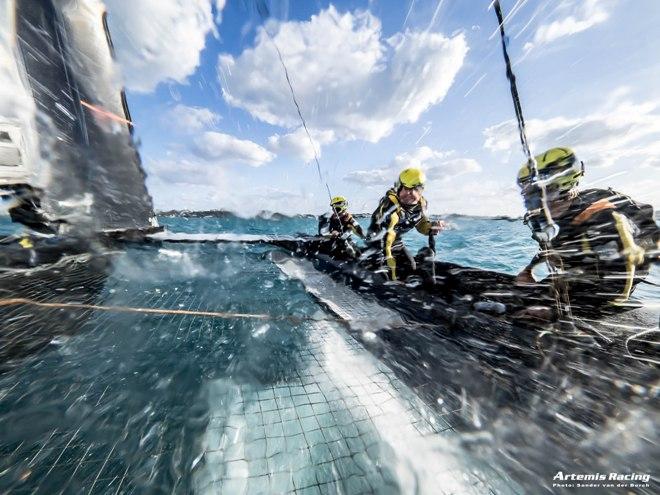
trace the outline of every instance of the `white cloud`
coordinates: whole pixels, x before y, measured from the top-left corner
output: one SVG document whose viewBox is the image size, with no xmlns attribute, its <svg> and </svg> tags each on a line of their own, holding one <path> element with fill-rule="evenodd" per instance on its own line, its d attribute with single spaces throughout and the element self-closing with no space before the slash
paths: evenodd
<svg viewBox="0 0 660 495">
<path fill-rule="evenodd" d="M 190 132 L 199 131 L 213 126 L 218 123 L 221 118 L 221 116 L 207 108 L 186 106 L 178 103 L 167 112 L 165 118 L 167 124 L 185 132 Z"/>
<path fill-rule="evenodd" d="M 589 166 L 611 166 L 626 160 L 634 159 L 635 166 L 653 166 L 660 152 L 660 100 L 653 100 L 641 103 L 633 103 L 629 101 L 609 102 L 605 108 L 580 117 L 568 117 L 560 116 L 544 120 L 532 119 L 526 121 L 528 137 L 538 153 L 555 146 L 569 146 L 576 149 Z M 504 161 L 508 161 L 512 153 L 520 148 L 517 128 L 514 120 L 509 120 L 484 129 L 485 142 L 484 146 L 491 151 L 498 153 Z"/>
<path fill-rule="evenodd" d="M 612 187 L 631 195 L 635 198 L 660 206 L 660 181 L 657 174 L 660 152 L 660 99 L 636 103 L 628 100 L 625 92 L 618 90 L 605 98 L 605 103 L 600 109 L 582 116 L 558 116 L 544 120 L 532 119 L 527 121 L 529 139 L 533 146 L 533 152 L 539 153 L 553 147 L 566 146 L 573 148 L 580 159 L 585 162 L 586 174 L 582 182 L 582 187 Z M 515 161 L 516 169 L 524 160 L 520 147 L 516 124 L 512 120 L 499 123 L 484 130 L 484 147 L 500 158 L 503 163 Z"/>
<path fill-rule="evenodd" d="M 248 165 L 254 167 L 258 167 L 274 159 L 275 155 L 259 145 L 249 140 L 242 140 L 230 135 L 211 131 L 207 131 L 193 141 L 192 151 L 199 157 L 210 162 L 221 164 L 233 164 L 238 163 Z"/>
<path fill-rule="evenodd" d="M 396 181 L 396 171 L 390 168 L 380 168 L 382 169 L 361 170 L 353 171 L 344 176 L 344 180 L 366 186 L 380 186 L 392 184 Z"/>
<path fill-rule="evenodd" d="M 444 180 L 466 174 L 481 172 L 482 168 L 476 160 L 471 158 L 458 158 L 456 159 L 447 160 L 435 165 L 431 165 L 427 167 L 427 178 L 430 180 Z"/>
<path fill-rule="evenodd" d="M 453 182 L 446 182 L 434 183 L 432 187 L 427 187 L 424 194 L 429 204 L 430 213 L 456 213 L 485 216 L 502 215 L 513 217 L 521 216 L 524 210 L 522 201 L 517 187 L 510 182 L 502 182 L 481 177 L 477 179 L 459 183 Z"/>
<path fill-rule="evenodd" d="M 147 162 L 147 167 L 148 177 L 169 185 L 187 185 L 196 186 L 200 185 L 212 187 L 217 187 L 224 186 L 224 170 L 220 166 L 203 162 L 190 157 L 177 156 L 177 157 L 170 156 L 161 160 Z"/>
<path fill-rule="evenodd" d="M 188 76 L 194 73 L 200 62 L 200 54 L 204 47 L 207 35 L 215 30 L 212 6 L 214 5 L 218 14 L 223 10 L 224 0 L 175 0 L 105 0 L 108 9 L 110 29 L 117 56 L 127 88 L 140 92 L 152 92 L 159 83 L 166 81 L 185 82 Z"/>
<path fill-rule="evenodd" d="M 146 162 L 148 186 L 154 198 L 155 208 L 160 210 L 181 209 L 205 210 L 210 209 L 223 209 L 245 216 L 253 216 L 263 210 L 293 215 L 300 213 L 320 210 L 327 200 L 324 195 L 322 200 L 302 183 L 298 189 L 291 187 L 286 189 L 270 186 L 255 186 L 251 181 L 235 177 L 228 181 L 226 167 L 215 163 L 210 163 L 194 157 L 172 153 L 160 160 L 150 160 Z"/>
<path fill-rule="evenodd" d="M 227 193 L 228 186 L 225 169 L 218 164 L 205 162 L 193 156 L 183 156 L 169 152 L 166 157 L 156 160 L 145 160 L 145 167 L 147 174 L 147 186 L 154 200 L 155 208 L 161 210 L 178 209 L 205 209 L 212 208 L 216 205 L 220 207 L 231 207 L 236 205 L 228 203 L 234 198 Z"/>
<path fill-rule="evenodd" d="M 539 26 L 534 34 L 532 41 L 528 42 L 524 45 L 525 52 L 529 52 L 534 48 L 543 45 L 551 43 L 561 38 L 567 37 L 587 30 L 606 21 L 609 17 L 608 8 L 605 4 L 607 3 L 612 4 L 611 0 L 581 0 L 576 3 L 573 1 L 565 3 L 558 11 L 560 18 L 547 24 L 543 24 Z"/>
<path fill-rule="evenodd" d="M 253 216 L 258 213 L 264 212 L 282 213 L 288 215 L 293 215 L 312 212 L 319 210 L 319 203 L 325 206 L 327 203 L 327 196 L 320 197 L 310 192 L 309 188 L 301 184 L 299 188 L 291 187 L 282 188 L 269 186 L 251 187 L 247 190 L 241 191 L 241 203 L 235 211 L 239 214 L 245 216 Z"/>
<path fill-rule="evenodd" d="M 405 152 L 398 155 L 392 160 L 392 167 L 398 169 L 402 169 L 406 167 L 420 167 L 424 168 L 429 162 L 436 162 L 440 160 L 443 160 L 455 154 L 455 151 L 442 151 L 434 150 L 427 146 L 421 146 L 410 152 Z"/>
<path fill-rule="evenodd" d="M 394 184 L 400 171 L 407 167 L 419 167 L 426 171 L 427 180 L 434 181 L 444 181 L 461 175 L 479 172 L 483 169 L 476 160 L 469 158 L 451 158 L 457 153 L 453 151 L 442 151 L 434 150 L 427 146 L 421 146 L 411 152 L 407 152 L 397 155 L 387 167 L 375 169 L 354 171 L 347 174 L 343 180 L 369 186 L 382 186 Z"/>
<path fill-rule="evenodd" d="M 337 139 L 362 139 L 375 142 L 388 135 L 397 124 L 416 122 L 423 112 L 444 98 L 462 64 L 467 52 L 465 37 L 461 33 L 450 38 L 438 33 L 406 31 L 385 39 L 382 35 L 380 20 L 368 12 L 340 13 L 332 5 L 306 22 L 289 21 L 285 22 L 270 21 L 266 26 L 281 51 L 300 105 L 310 128 L 316 131 L 332 132 Z M 245 109 L 255 117 L 265 122 L 291 129 L 299 126 L 300 122 L 275 49 L 264 29 L 259 28 L 254 47 L 244 50 L 238 58 L 227 54 L 219 56 L 218 70 L 224 96 L 229 104 Z"/>
<path fill-rule="evenodd" d="M 332 142 L 334 138 L 334 133 L 330 131 L 315 132 L 311 131 L 313 145 L 303 127 L 301 127 L 290 133 L 281 135 L 277 134 L 273 135 L 268 138 L 268 148 L 279 155 L 295 157 L 307 162 L 313 161 L 316 151 L 317 157 L 321 157 L 321 145 Z"/>
</svg>

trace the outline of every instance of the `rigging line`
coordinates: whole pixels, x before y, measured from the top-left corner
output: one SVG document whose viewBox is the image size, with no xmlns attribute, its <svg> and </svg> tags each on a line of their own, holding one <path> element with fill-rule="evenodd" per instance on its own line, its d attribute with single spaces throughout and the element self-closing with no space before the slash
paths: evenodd
<svg viewBox="0 0 660 495">
<path fill-rule="evenodd" d="M 537 164 L 531 152 L 526 132 L 526 128 L 520 99 L 517 87 L 515 74 L 513 72 L 507 48 L 508 40 L 504 27 L 504 18 L 499 0 L 494 0 L 492 4 L 497 17 L 503 55 L 506 67 L 506 75 L 509 82 L 519 134 L 520 141 L 532 173 L 532 178 L 539 184 L 541 195 L 542 211 L 550 227 L 556 230 L 557 226 L 553 219 L 548 206 L 546 188 L 544 182 L 540 180 Z M 551 277 L 555 294 L 555 301 L 559 314 L 567 316 L 570 322 L 572 318 L 567 286 L 558 279 L 556 267 L 551 266 Z M 551 250 L 551 239 L 542 243 L 543 250 L 548 254 Z M 561 258 L 556 257 L 561 269 L 563 269 Z M 519 6 L 520 1 L 515 6 Z"/>
<path fill-rule="evenodd" d="M 10 306 L 25 305 L 53 309 L 78 309 L 104 311 L 109 312 L 132 313 L 163 315 L 197 316 L 226 319 L 245 319 L 268 320 L 284 320 L 293 322 L 316 321 L 337 321 L 334 319 L 329 319 L 306 317 L 299 317 L 290 315 L 274 316 L 268 314 L 209 311 L 178 309 L 119 306 L 114 306 L 98 305 L 82 303 L 55 303 L 41 302 L 25 298 L 10 298 L 8 299 L 0 299 L 0 307 Z"/>
<path fill-rule="evenodd" d="M 315 143 L 308 128 L 306 121 L 304 117 L 299 103 L 295 93 L 288 69 L 285 63 L 281 52 L 273 37 L 264 24 L 263 29 L 276 51 L 280 63 L 284 71 L 285 78 L 289 88 L 293 102 L 295 106 L 305 132 L 311 145 L 319 179 L 325 186 L 328 195 L 328 199 L 331 201 L 333 197 L 327 180 L 324 180 L 318 155 Z M 263 0 L 256 2 L 258 12 L 262 20 L 266 20 L 270 14 L 268 7 Z M 344 226 L 338 212 L 334 207 L 332 208 L 342 226 Z"/>
<path fill-rule="evenodd" d="M 275 316 L 267 314 L 238 313 L 228 312 L 177 309 L 98 305 L 82 303 L 55 303 L 41 302 L 26 298 L 0 299 L 0 307 L 4 307 L 24 305 L 50 309 L 76 309 L 112 312 L 163 315 L 197 316 L 224 319 L 245 319 L 279 321 L 287 321 L 295 323 L 312 322 L 327 322 L 345 324 L 357 323 L 361 321 L 372 322 L 373 318 L 347 320 L 337 317 L 323 318 L 287 315 Z M 436 329 L 439 325 L 419 322 L 413 324 L 400 322 L 396 324 L 396 328 L 423 328 Z"/>
<path fill-rule="evenodd" d="M 203 311 L 176 309 L 158 308 L 131 307 L 125 306 L 109 306 L 79 303 L 53 303 L 41 302 L 25 298 L 10 298 L 0 300 L 0 307 L 4 306 L 27 305 L 45 308 L 66 309 L 64 308 L 77 309 L 86 309 L 113 312 L 159 314 L 186 315 L 191 316 L 202 316 L 218 318 L 255 319 L 276 319 L 267 314 L 260 314 L 240 313 L 209 311 Z"/>
<path fill-rule="evenodd" d="M 324 184 L 330 201 L 332 200 L 332 194 L 327 181 L 323 179 L 320 162 L 314 141 L 308 129 L 306 121 L 303 116 L 300 106 L 297 100 L 289 74 L 288 70 L 285 64 L 279 48 L 264 26 L 264 31 L 266 32 L 276 51 L 280 62 L 283 68 L 286 80 L 290 90 L 292 98 L 303 127 L 311 145 L 318 174 L 320 181 Z M 343 224 L 338 211 L 336 208 L 332 207 L 340 223 Z"/>
<path fill-rule="evenodd" d="M 517 88 L 516 79 L 515 75 L 512 70 L 507 48 L 508 39 L 504 30 L 504 21 L 499 0 L 495 0 L 494 5 L 495 10 L 498 21 L 504 60 L 506 65 L 506 74 L 510 84 L 510 89 L 512 97 L 518 126 L 519 136 L 523 150 L 529 162 L 533 164 L 534 169 L 533 171 L 536 176 L 539 174 L 536 168 L 536 164 L 532 157 L 527 138 L 523 113 Z"/>
<path fill-rule="evenodd" d="M 264 26 L 264 30 L 267 34 L 277 53 L 280 62 L 283 68 L 285 77 L 295 106 L 299 117 L 302 123 L 303 127 L 312 147 L 313 152 L 318 174 L 321 181 L 323 180 L 320 163 L 314 142 L 308 129 L 306 121 L 302 114 L 301 108 L 297 100 L 286 64 L 284 62 L 280 49 Z"/>
</svg>

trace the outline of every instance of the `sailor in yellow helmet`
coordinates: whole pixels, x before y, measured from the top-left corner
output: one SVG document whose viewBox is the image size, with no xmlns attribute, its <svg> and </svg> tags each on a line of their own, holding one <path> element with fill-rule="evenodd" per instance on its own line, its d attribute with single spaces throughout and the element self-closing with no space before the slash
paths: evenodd
<svg viewBox="0 0 660 495">
<path fill-rule="evenodd" d="M 532 236 L 541 246 L 541 250 L 516 278 L 519 284 L 535 283 L 532 269 L 540 263 L 549 263 L 567 287 L 573 309 L 579 311 L 581 306 L 588 310 L 627 302 L 636 284 L 648 274 L 650 263 L 658 257 L 659 232 L 651 206 L 638 203 L 626 196 L 612 190 L 596 189 L 577 190 L 577 186 L 584 173 L 584 165 L 570 148 L 553 148 L 535 157 L 536 170 L 527 162 L 519 169 L 517 181 L 527 209 L 525 220 L 533 232 Z"/>
<path fill-rule="evenodd" d="M 419 232 L 425 235 L 439 233 L 445 226 L 444 222 L 432 222 L 429 218 L 427 212 L 427 202 L 423 196 L 423 191 L 426 180 L 424 172 L 419 168 L 411 167 L 403 170 L 393 188 L 388 190 L 373 213 L 367 235 L 368 245 L 376 250 L 379 258 L 387 268 L 388 277 L 392 280 L 396 280 L 416 270 L 416 263 L 414 258 L 405 247 L 401 237 L 407 232 L 414 228 Z"/>
<path fill-rule="evenodd" d="M 353 217 L 348 210 L 348 202 L 346 198 L 342 196 L 334 196 L 330 203 L 331 211 L 319 217 L 318 232 L 320 236 L 333 237 L 339 237 L 345 234 L 349 234 L 354 233 L 364 239 L 364 233 L 362 228 Z"/>
<path fill-rule="evenodd" d="M 351 235 L 354 233 L 361 238 L 365 237 L 364 232 L 362 228 L 348 210 L 348 202 L 346 198 L 342 196 L 333 196 L 330 202 L 331 211 L 319 217 L 318 230 L 318 235 L 326 238 L 330 241 L 325 248 L 329 254 L 337 258 L 357 258 L 360 252 L 359 248 L 352 242 Z"/>
</svg>

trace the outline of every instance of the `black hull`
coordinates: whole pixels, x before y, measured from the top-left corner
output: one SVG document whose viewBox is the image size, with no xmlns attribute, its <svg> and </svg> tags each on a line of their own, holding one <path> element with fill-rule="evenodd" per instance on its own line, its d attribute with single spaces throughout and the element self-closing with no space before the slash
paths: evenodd
<svg viewBox="0 0 660 495">
<path fill-rule="evenodd" d="M 354 260 L 337 259 L 329 253 L 327 240 L 313 237 L 298 240 L 276 239 L 268 242 L 299 256 L 312 260 L 318 270 L 324 272 L 360 293 L 373 295 L 385 306 L 396 310 L 412 322 L 441 326 L 453 333 L 459 326 L 461 331 L 475 338 L 491 341 L 500 341 L 504 335 L 507 342 L 515 341 L 527 347 L 550 328 L 559 336 L 573 335 L 576 330 L 589 340 L 603 346 L 617 348 L 617 342 L 621 344 L 622 331 L 609 329 L 613 323 L 624 323 L 630 327 L 649 328 L 658 325 L 658 314 L 640 307 L 631 306 L 613 310 L 574 305 L 576 328 L 556 322 L 550 324 L 543 322 L 535 323 L 515 318 L 514 314 L 523 308 L 535 305 L 553 306 L 554 300 L 549 286 L 545 284 L 538 284 L 525 287 L 516 286 L 512 275 L 439 261 L 434 262 L 435 283 L 429 284 L 420 278 L 416 283 L 391 283 Z"/>
<path fill-rule="evenodd" d="M 515 308 L 520 304 L 538 302 L 512 293 L 513 276 L 446 263 L 436 263 L 436 273 L 444 282 L 431 289 L 382 282 L 353 261 L 338 261 L 324 253 L 322 242 L 312 239 L 298 241 L 275 241 L 278 246 L 294 256 L 288 259 L 304 258 L 312 263 L 314 269 L 324 273 L 353 292 L 403 316 L 406 325 L 381 325 L 374 340 L 349 321 L 347 326 L 356 339 L 383 361 L 429 405 L 450 412 L 447 417 L 453 427 L 467 431 L 466 447 L 487 456 L 501 458 L 511 473 L 526 486 L 539 486 L 539 472 L 530 472 L 526 466 L 544 466 L 544 483 L 569 464 L 578 472 L 612 471 L 626 466 L 631 472 L 650 467 L 648 451 L 643 454 L 623 448 L 600 459 L 594 457 L 599 441 L 613 424 L 629 424 L 636 415 L 660 419 L 651 389 L 660 382 L 660 368 L 654 363 L 640 359 L 659 359 L 657 335 L 640 338 L 626 346 L 626 338 L 648 328 L 657 329 L 657 314 L 635 309 L 619 315 L 599 316 L 593 321 L 578 320 L 578 330 L 563 328 L 558 324 L 531 325 L 516 321 L 508 315 L 492 315 L 473 310 L 478 298 L 508 300 L 507 306 Z M 641 425 L 629 425 L 628 438 L 647 437 Z M 488 432 L 488 447 L 480 445 L 478 432 Z M 655 441 L 652 433 L 639 445 Z M 522 431 L 519 425 L 531 425 L 533 431 Z M 474 446 L 470 444 L 470 433 L 477 433 Z M 373 323 L 378 327 L 377 315 L 373 315 Z"/>
<path fill-rule="evenodd" d="M 380 339 L 387 343 L 387 352 L 401 354 L 393 362 L 420 361 L 430 363 L 437 362 L 437 355 L 447 355 L 438 349 L 450 345 L 470 355 L 508 389 L 538 387 L 536 372 L 549 365 L 559 377 L 559 372 L 579 376 L 581 369 L 599 376 L 603 394 L 619 379 L 632 387 L 643 386 L 660 378 L 660 368 L 652 362 L 660 357 L 657 335 L 644 336 L 627 341 L 635 333 L 658 327 L 658 314 L 644 309 L 632 309 L 624 313 L 609 315 L 595 315 L 591 318 L 575 318 L 574 327 L 561 322 L 533 324 L 513 318 L 510 313 L 527 305 L 545 302 L 537 291 L 522 295 L 513 288 L 514 277 L 506 274 L 466 267 L 450 263 L 436 262 L 436 276 L 441 282 L 431 288 L 383 281 L 354 261 L 341 261 L 323 253 L 322 241 L 313 239 L 298 241 L 276 241 L 277 245 L 297 256 L 309 259 L 315 268 L 364 297 L 372 298 L 385 308 L 398 312 L 410 326 L 406 330 L 384 327 L 379 330 Z M 479 301 L 506 301 L 507 313 L 498 315 L 476 311 L 473 304 Z M 436 382 L 440 376 L 427 377 L 421 381 Z M 512 385 L 514 379 L 522 379 L 520 383 Z"/>
</svg>

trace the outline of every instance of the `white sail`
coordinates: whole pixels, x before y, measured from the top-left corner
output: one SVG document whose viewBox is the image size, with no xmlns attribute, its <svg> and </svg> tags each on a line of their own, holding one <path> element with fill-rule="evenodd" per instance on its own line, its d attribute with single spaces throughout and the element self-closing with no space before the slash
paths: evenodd
<svg viewBox="0 0 660 495">
<path fill-rule="evenodd" d="M 0 189 L 23 184 L 39 187 L 38 178 L 38 151 L 34 117 L 35 107 L 17 44 L 16 29 L 16 0 L 0 0 Z"/>
<path fill-rule="evenodd" d="M 111 41 L 105 21 L 105 6 L 100 0 L 0 0 L 2 4 L 3 42 L 3 70 L 26 99 L 22 116 L 11 115 L 14 98 L 11 94 L 0 94 L 0 124 L 8 127 L 4 135 L 0 126 L 0 138 L 5 137 L 5 148 L 0 143 L 0 156 L 5 156 L 7 165 L 0 167 L 0 187 L 29 185 L 31 208 L 37 212 L 36 219 L 26 207 L 32 225 L 40 221 L 69 229 L 91 231 L 151 230 L 155 225 L 152 202 L 145 185 L 145 175 L 132 137 L 130 117 L 113 58 Z"/>
</svg>

